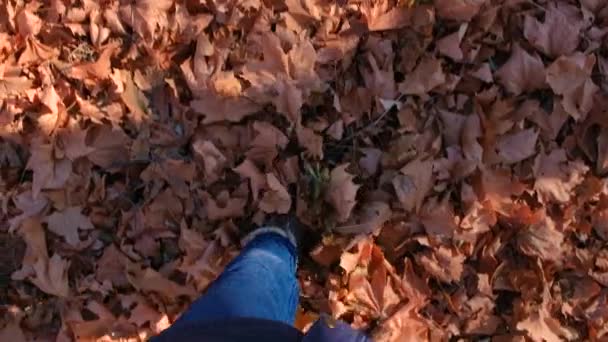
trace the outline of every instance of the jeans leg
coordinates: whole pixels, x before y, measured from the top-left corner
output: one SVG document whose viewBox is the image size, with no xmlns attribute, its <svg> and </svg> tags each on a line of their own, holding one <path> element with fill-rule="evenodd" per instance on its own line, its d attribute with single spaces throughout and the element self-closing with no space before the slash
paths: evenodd
<svg viewBox="0 0 608 342">
<path fill-rule="evenodd" d="M 293 324 L 299 297 L 299 288 L 296 276 L 297 258 L 297 253 L 294 247 L 286 238 L 274 233 L 267 233 L 259 236 L 247 244 L 243 251 L 226 268 L 217 280 L 212 283 L 205 294 L 196 301 L 192 305 L 180 318 L 176 323 L 199 321 L 208 321 L 232 318 L 258 318 L 279 321 L 289 324 Z"/>
</svg>

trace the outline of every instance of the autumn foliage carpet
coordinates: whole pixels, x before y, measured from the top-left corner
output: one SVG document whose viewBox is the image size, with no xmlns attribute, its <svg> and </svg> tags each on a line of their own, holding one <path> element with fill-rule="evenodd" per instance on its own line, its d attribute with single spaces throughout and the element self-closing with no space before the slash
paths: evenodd
<svg viewBox="0 0 608 342">
<path fill-rule="evenodd" d="M 608 79 L 608 5 L 602 0 L 448 0 L 414 1 L 374 0 L 5 0 L 0 2 L 0 341 L 86 341 L 143 340 L 167 328 L 239 251 L 239 238 L 270 214 L 294 211 L 307 226 L 298 276 L 302 287 L 297 326 L 304 330 L 321 312 L 343 320 L 383 341 L 608 341 Z"/>
</svg>

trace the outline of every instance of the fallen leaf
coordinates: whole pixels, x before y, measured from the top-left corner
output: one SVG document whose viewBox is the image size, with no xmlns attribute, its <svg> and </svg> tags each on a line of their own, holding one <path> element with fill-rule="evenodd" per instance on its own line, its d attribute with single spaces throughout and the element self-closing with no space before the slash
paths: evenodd
<svg viewBox="0 0 608 342">
<path fill-rule="evenodd" d="M 250 148 L 247 152 L 247 157 L 253 161 L 257 161 L 264 164 L 264 165 L 271 166 L 274 160 L 278 155 L 279 149 L 283 149 L 287 146 L 288 140 L 286 136 L 278 129 L 272 125 L 264 122 L 256 121 L 253 125 L 253 129 L 257 133 L 254 139 L 250 143 Z"/>
<path fill-rule="evenodd" d="M 428 250 L 418 254 L 416 254 L 416 262 L 421 265 L 421 267 L 433 277 L 443 282 L 449 283 L 459 281 L 463 273 L 463 265 L 465 258 L 464 256 L 453 249 L 442 246 L 437 247 L 439 248 L 434 248 L 433 251 Z"/>
<path fill-rule="evenodd" d="M 79 158 L 86 156 L 95 150 L 94 148 L 87 145 L 86 141 L 87 135 L 87 131 L 79 129 L 74 128 L 74 129 L 63 130 L 58 133 L 59 140 L 66 157 L 72 161 L 74 161 Z"/>
<path fill-rule="evenodd" d="M 524 26 L 524 35 L 529 42 L 545 54 L 551 57 L 558 57 L 564 55 L 569 55 L 575 51 L 579 44 L 580 39 L 579 35 L 581 27 L 581 19 L 567 15 L 568 11 L 563 8 L 569 5 L 555 3 L 549 5 L 545 12 L 543 24 L 535 18 L 529 15 L 525 17 Z"/>
<path fill-rule="evenodd" d="M 284 214 L 288 213 L 291 207 L 291 198 L 285 186 L 277 179 L 275 175 L 271 173 L 266 173 L 266 180 L 268 189 L 264 192 L 261 200 L 259 204 L 259 208 L 266 213 L 275 213 Z"/>
<path fill-rule="evenodd" d="M 399 89 L 403 94 L 419 95 L 423 95 L 431 91 L 440 85 L 444 84 L 446 81 L 446 76 L 442 69 L 442 65 L 440 60 L 432 58 L 424 58 L 412 72 L 406 76 L 405 81 L 399 84 Z"/>
<path fill-rule="evenodd" d="M 446 19 L 450 19 L 460 21 L 468 21 L 477 15 L 480 10 L 482 6 L 486 1 L 484 0 L 434 0 L 434 5 L 437 10 L 438 16 Z"/>
<path fill-rule="evenodd" d="M 501 136 L 496 145 L 496 150 L 501 161 L 508 164 L 517 163 L 530 157 L 536 153 L 536 145 L 538 134 L 534 129 L 527 129 L 517 132 L 508 134 Z"/>
<path fill-rule="evenodd" d="M 177 300 L 179 296 L 185 296 L 191 298 L 196 295 L 196 291 L 190 287 L 180 285 L 164 277 L 156 271 L 148 267 L 141 267 L 140 265 L 127 261 L 126 270 L 127 279 L 136 290 L 143 292 L 153 292 L 158 294 L 169 300 L 173 301 Z"/>
<path fill-rule="evenodd" d="M 68 275 L 69 261 L 62 259 L 58 254 L 54 254 L 50 259 L 39 259 L 34 263 L 33 267 L 35 275 L 30 278 L 31 282 L 42 291 L 51 295 L 66 298 L 69 296 L 70 291 L 68 283 Z"/>
<path fill-rule="evenodd" d="M 525 228 L 519 233 L 517 238 L 518 246 L 524 254 L 538 257 L 544 260 L 556 262 L 560 261 L 562 257 L 562 244 L 564 240 L 564 236 L 562 232 L 558 230 L 553 220 L 544 213 L 540 213 L 537 222 Z"/>
<path fill-rule="evenodd" d="M 405 166 L 400 170 L 400 174 L 396 175 L 392 182 L 394 188 L 400 203 L 405 211 L 419 211 L 426 196 L 432 187 L 433 172 L 432 171 L 432 162 L 429 160 L 424 161 L 419 159 L 416 159 Z"/>
<path fill-rule="evenodd" d="M 248 159 L 246 159 L 233 170 L 242 176 L 241 177 L 248 179 L 250 183 L 252 197 L 254 202 L 257 202 L 258 200 L 260 190 L 266 186 L 266 178 L 264 174 L 259 170 L 255 164 Z"/>
<path fill-rule="evenodd" d="M 463 58 L 463 53 L 460 47 L 461 42 L 466 32 L 468 27 L 468 23 L 463 23 L 456 32 L 454 32 L 438 40 L 436 44 L 438 51 L 442 54 L 449 57 L 455 61 L 461 61 Z"/>
<path fill-rule="evenodd" d="M 304 147 L 311 156 L 319 159 L 323 159 L 323 137 L 315 133 L 312 129 L 299 125 L 296 128 L 296 133 L 299 144 Z"/>
<path fill-rule="evenodd" d="M 197 139 L 192 144 L 192 148 L 195 158 L 201 160 L 204 170 L 204 172 L 208 185 L 218 180 L 222 174 L 222 169 L 227 165 L 227 160 L 223 153 L 210 141 L 201 139 Z"/>
<path fill-rule="evenodd" d="M 584 179 L 585 173 L 590 169 L 580 161 L 569 162 L 564 149 L 554 149 L 549 154 L 539 153 L 534 162 L 534 174 L 536 178 L 534 188 L 540 193 L 541 197 L 545 201 L 554 201 L 562 203 L 569 203 L 574 194 L 574 190 Z"/>
<path fill-rule="evenodd" d="M 562 96 L 562 104 L 565 111 L 576 120 L 580 120 L 584 119 L 593 106 L 594 102 L 593 98 L 599 87 L 592 81 L 591 76 L 596 60 L 595 55 L 585 55 L 577 51 L 575 54 L 567 57 L 563 56 L 559 58 L 548 67 L 546 79 L 549 85 L 555 93 Z"/>
<path fill-rule="evenodd" d="M 33 13 L 28 9 L 22 9 L 17 15 L 15 19 L 17 24 L 19 34 L 24 38 L 28 36 L 34 36 L 38 34 L 43 26 L 43 22 L 37 15 Z"/>
<path fill-rule="evenodd" d="M 545 68 L 543 63 L 539 56 L 535 53 L 531 54 L 524 50 L 520 45 L 515 43 L 512 49 L 512 53 L 509 59 L 495 74 L 499 82 L 511 93 L 515 95 L 519 95 L 523 92 L 536 90 L 544 87 L 545 83 Z"/>
<path fill-rule="evenodd" d="M 359 167 L 366 171 L 369 176 L 375 175 L 378 169 L 382 155 L 382 151 L 378 149 L 374 148 L 361 148 L 361 152 L 365 155 L 359 161 Z"/>
<path fill-rule="evenodd" d="M 48 229 L 52 232 L 64 238 L 65 242 L 74 248 L 81 249 L 84 247 L 79 235 L 79 231 L 90 230 L 95 229 L 89 218 L 81 213 L 82 208 L 78 206 L 73 207 L 68 207 L 62 211 L 58 211 L 46 217 L 45 221 L 48 225 Z"/>
<path fill-rule="evenodd" d="M 33 177 L 32 192 L 33 198 L 37 198 L 42 190 L 47 189 L 59 189 L 65 185 L 72 171 L 72 164 L 70 160 L 66 159 L 62 159 L 58 160 L 53 157 L 53 149 L 52 145 L 43 143 L 39 141 L 33 141 L 30 151 L 31 155 L 28 161 L 26 168 L 33 171 Z"/>
<path fill-rule="evenodd" d="M 346 168 L 350 165 L 344 164 L 333 169 L 330 174 L 330 179 L 325 194 L 325 201 L 332 205 L 332 206 L 336 211 L 338 222 L 345 222 L 350 216 L 353 209 L 357 202 L 356 197 L 359 186 L 353 182 L 354 176 L 346 172 Z"/>
</svg>

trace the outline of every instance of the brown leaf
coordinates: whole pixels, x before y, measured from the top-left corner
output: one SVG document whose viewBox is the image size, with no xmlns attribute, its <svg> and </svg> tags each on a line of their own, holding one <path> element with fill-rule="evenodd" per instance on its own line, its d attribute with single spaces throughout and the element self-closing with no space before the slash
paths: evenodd
<svg viewBox="0 0 608 342">
<path fill-rule="evenodd" d="M 213 221 L 229 218 L 234 218 L 243 216 L 245 212 L 245 207 L 248 199 L 236 197 L 231 197 L 227 191 L 223 191 L 217 196 L 216 200 L 209 195 L 205 196 L 206 200 L 204 200 L 207 206 L 206 210 L 208 218 Z"/>
<path fill-rule="evenodd" d="M 74 161 L 79 158 L 86 156 L 96 150 L 86 144 L 87 131 L 76 128 L 73 129 L 63 130 L 58 134 L 61 145 L 66 157 L 72 161 Z"/>
<path fill-rule="evenodd" d="M 543 301 L 540 305 L 540 307 L 532 312 L 524 319 L 518 322 L 516 326 L 518 330 L 526 331 L 528 336 L 535 342 L 560 342 L 564 340 L 564 338 L 569 341 L 576 340 L 577 336 L 567 329 L 563 327 L 560 321 L 552 316 L 549 310 L 549 295 L 547 290 L 545 290 Z"/>
<path fill-rule="evenodd" d="M 42 291 L 48 294 L 64 298 L 68 298 L 70 290 L 68 283 L 68 274 L 69 262 L 61 258 L 58 254 L 54 254 L 50 259 L 39 259 L 34 263 L 33 267 L 35 275 L 30 278 L 30 281 Z"/>
<path fill-rule="evenodd" d="M 192 144 L 193 155 L 202 162 L 206 179 L 209 185 L 210 184 L 218 180 L 222 175 L 222 169 L 227 165 L 227 160 L 223 153 L 210 141 L 201 139 L 196 139 Z"/>
<path fill-rule="evenodd" d="M 536 153 L 536 144 L 538 136 L 538 132 L 531 128 L 513 133 L 508 134 L 501 136 L 496 145 L 496 150 L 503 163 L 510 164 L 517 163 L 530 157 Z"/>
<path fill-rule="evenodd" d="M 297 124 L 296 129 L 296 133 L 299 144 L 304 147 L 311 156 L 318 159 L 323 159 L 323 137 L 317 134 L 311 129 Z"/>
<path fill-rule="evenodd" d="M 547 68 L 547 82 L 556 94 L 562 95 L 562 105 L 566 112 L 576 120 L 583 120 L 594 105 L 594 96 L 600 88 L 592 81 L 591 76 L 596 60 L 594 55 L 585 55 L 579 52 L 577 52 L 572 55 L 567 57 L 563 56 L 559 58 Z"/>
<path fill-rule="evenodd" d="M 361 152 L 365 155 L 359 161 L 359 166 L 370 176 L 375 175 L 378 169 L 382 155 L 382 151 L 380 149 L 372 148 L 361 148 Z"/>
<path fill-rule="evenodd" d="M 536 90 L 544 87 L 545 83 L 545 68 L 543 62 L 537 54 L 530 54 L 518 44 L 513 44 L 512 53 L 509 59 L 495 74 L 501 84 L 511 93 L 515 95 L 519 95 L 523 92 Z"/>
<path fill-rule="evenodd" d="M 564 4 L 550 3 L 545 13 L 545 18 L 542 24 L 535 18 L 531 16 L 526 16 L 524 24 L 524 35 L 529 42 L 545 54 L 551 57 L 558 57 L 562 55 L 569 55 L 575 51 L 579 44 L 579 34 L 581 27 L 581 18 L 572 17 L 567 13 L 572 12 L 568 7 L 572 6 Z"/>
<path fill-rule="evenodd" d="M 17 24 L 19 34 L 23 37 L 34 36 L 38 34 L 42 28 L 43 22 L 38 16 L 28 9 L 27 8 L 20 11 L 17 15 L 15 19 Z"/>
<path fill-rule="evenodd" d="M 466 32 L 468 27 L 468 23 L 463 23 L 456 32 L 454 32 L 438 40 L 436 43 L 437 48 L 440 53 L 450 58 L 455 61 L 461 61 L 463 58 L 463 53 L 460 47 L 461 42 Z"/>
<path fill-rule="evenodd" d="M 34 266 L 39 260 L 48 261 L 48 256 L 45 232 L 40 221 L 38 219 L 28 218 L 21 225 L 18 232 L 26 244 L 26 250 L 21 263 L 21 269 L 12 273 L 11 279 L 16 280 L 23 280 L 30 276 L 35 275 Z"/>
<path fill-rule="evenodd" d="M 34 198 L 37 198 L 43 189 L 58 189 L 63 187 L 69 178 L 72 171 L 72 164 L 70 160 L 66 159 L 56 160 L 53 156 L 53 147 L 49 144 L 44 144 L 37 140 L 32 142 L 31 151 L 31 155 L 28 161 L 26 168 L 33 171 L 32 193 Z"/>
<path fill-rule="evenodd" d="M 109 78 L 112 72 L 111 69 L 111 57 L 119 46 L 119 44 L 111 43 L 104 47 L 96 62 L 86 62 L 74 65 L 71 65 L 67 73 L 69 77 L 81 80 L 97 79 L 101 80 Z"/>
<path fill-rule="evenodd" d="M 288 213 L 291 207 L 291 197 L 287 190 L 276 177 L 273 173 L 266 173 L 266 180 L 268 189 L 263 195 L 258 208 L 267 213 L 273 213 L 284 214 Z"/>
<path fill-rule="evenodd" d="M 48 229 L 52 232 L 63 237 L 66 243 L 77 250 L 84 248 L 89 243 L 81 241 L 79 233 L 80 230 L 92 230 L 94 227 L 88 216 L 81 214 L 82 209 L 79 205 L 72 207 L 68 207 L 62 211 L 58 211 L 45 218 L 45 221 L 48 225 Z"/>
<path fill-rule="evenodd" d="M 366 234 L 378 232 L 383 226 L 392 216 L 392 212 L 389 205 L 386 203 L 378 201 L 371 201 L 365 203 L 359 211 L 354 213 L 348 221 L 343 225 L 338 226 L 334 228 L 334 231 L 344 234 Z"/>
<path fill-rule="evenodd" d="M 264 174 L 259 170 L 255 164 L 248 159 L 245 159 L 240 165 L 233 169 L 233 170 L 244 178 L 249 179 L 250 183 L 252 197 L 254 202 L 257 202 L 259 195 L 260 190 L 266 186 L 266 178 Z"/>
<path fill-rule="evenodd" d="M 369 31 L 380 31 L 397 29 L 405 27 L 410 25 L 412 16 L 415 10 L 412 8 L 404 6 L 396 6 L 384 12 L 384 6 L 380 5 L 369 9 L 367 15 L 367 23 Z"/>
<path fill-rule="evenodd" d="M 283 149 L 287 146 L 288 138 L 278 129 L 273 125 L 263 122 L 257 121 L 252 125 L 257 134 L 254 139 L 250 143 L 250 148 L 247 152 L 247 157 L 253 161 L 256 161 L 262 163 L 268 167 L 272 166 L 274 160 L 278 155 L 279 149 Z"/>
<path fill-rule="evenodd" d="M 524 229 L 519 233 L 517 238 L 518 246 L 524 254 L 540 258 L 541 260 L 557 262 L 561 261 L 563 250 L 562 245 L 564 241 L 564 236 L 562 232 L 558 230 L 553 220 L 541 211 L 538 215 L 537 222 Z"/>
<path fill-rule="evenodd" d="M 180 285 L 170 280 L 151 268 L 147 267 L 141 267 L 140 265 L 127 261 L 126 270 L 127 279 L 136 290 L 143 292 L 153 292 L 163 296 L 166 300 L 175 301 L 181 296 L 192 298 L 196 295 L 196 291 L 190 287 Z"/>
<path fill-rule="evenodd" d="M 325 193 L 325 201 L 333 206 L 336 211 L 338 222 L 345 222 L 350 216 L 353 209 L 357 202 L 356 200 L 356 196 L 359 186 L 353 182 L 354 176 L 346 172 L 346 168 L 350 165 L 344 164 L 333 169 L 330 174 L 330 180 Z"/>
<path fill-rule="evenodd" d="M 399 84 L 399 89 L 403 94 L 418 95 L 423 95 L 431 91 L 440 85 L 444 84 L 446 81 L 446 76 L 442 69 L 441 61 L 433 58 L 423 58 L 416 68 L 409 74 L 406 77 L 405 81 Z"/>
<path fill-rule="evenodd" d="M 119 168 L 129 161 L 129 153 L 130 139 L 121 128 L 114 129 L 109 126 L 103 125 L 105 126 L 99 126 L 90 133 L 91 137 L 91 146 L 95 150 L 86 156 L 91 162 L 105 169 L 114 169 Z"/>
<path fill-rule="evenodd" d="M 437 10 L 439 17 L 449 19 L 460 21 L 468 21 L 475 17 L 486 0 L 434 0 L 434 5 Z"/>
<path fill-rule="evenodd" d="M 148 120 L 148 100 L 143 93 L 134 82 L 130 73 L 125 72 L 123 73 L 125 88 L 120 97 L 131 113 L 127 113 L 127 118 L 139 129 L 143 123 L 143 122 Z"/>
<path fill-rule="evenodd" d="M 431 251 L 427 250 L 416 255 L 416 262 L 422 266 L 431 276 L 443 282 L 449 283 L 452 282 L 458 282 L 462 276 L 465 257 L 457 251 L 451 248 L 440 246 L 435 248 Z"/>
<path fill-rule="evenodd" d="M 569 203 L 574 195 L 574 188 L 584 180 L 584 176 L 589 168 L 580 161 L 568 161 L 565 150 L 561 149 L 554 149 L 549 154 L 539 153 L 534 162 L 534 174 L 536 178 L 534 188 L 540 193 L 541 197 L 544 201 L 555 201 L 561 203 Z"/>
<path fill-rule="evenodd" d="M 248 116 L 257 113 L 261 108 L 259 105 L 244 97 L 223 97 L 208 91 L 199 94 L 195 100 L 190 103 L 190 105 L 194 111 L 206 115 L 202 122 L 205 124 L 209 124 L 222 121 L 239 122 Z"/>
<path fill-rule="evenodd" d="M 398 198 L 403 208 L 408 211 L 419 211 L 426 196 L 431 189 L 433 184 L 432 180 L 433 176 L 432 162 L 429 160 L 424 161 L 419 159 L 416 159 L 405 166 L 400 170 L 400 174 L 396 175 L 392 182 L 394 188 Z"/>
</svg>

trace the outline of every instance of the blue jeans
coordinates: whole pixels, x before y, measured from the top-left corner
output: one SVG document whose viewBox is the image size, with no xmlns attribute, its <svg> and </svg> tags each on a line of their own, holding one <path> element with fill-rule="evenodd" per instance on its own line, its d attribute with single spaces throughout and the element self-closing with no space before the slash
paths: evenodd
<svg viewBox="0 0 608 342">
<path fill-rule="evenodd" d="M 176 323 L 211 321 L 234 318 L 258 318 L 283 322 L 290 325 L 294 322 L 299 296 L 299 288 L 296 276 L 297 258 L 297 252 L 292 244 L 286 238 L 274 233 L 267 233 L 259 236 L 247 244 L 242 252 L 225 269 L 218 279 L 211 284 L 206 293 L 193 303 L 189 309 L 182 315 Z"/>
</svg>

